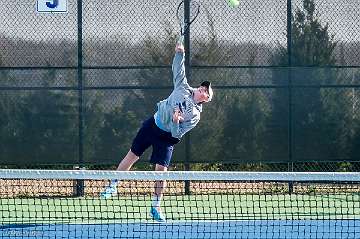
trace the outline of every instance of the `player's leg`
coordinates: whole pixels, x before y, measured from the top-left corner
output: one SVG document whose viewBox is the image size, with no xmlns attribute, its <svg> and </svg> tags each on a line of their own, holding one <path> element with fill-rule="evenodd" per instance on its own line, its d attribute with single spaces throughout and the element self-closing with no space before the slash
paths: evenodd
<svg viewBox="0 0 360 239">
<path fill-rule="evenodd" d="M 135 162 L 139 159 L 139 156 L 138 156 L 134 153 L 130 149 L 126 156 L 124 158 L 119 164 L 117 168 L 118 171 L 126 171 L 130 170 L 130 169 Z"/>
<path fill-rule="evenodd" d="M 117 168 L 118 171 L 129 171 L 132 166 L 139 158 L 139 157 L 130 150 L 129 151 L 122 161 L 120 163 Z M 111 180 L 109 185 L 106 187 L 105 191 L 100 194 L 101 198 L 102 198 L 106 199 L 117 193 L 117 189 L 118 181 L 117 179 L 112 179 L 114 180 Z"/>
<path fill-rule="evenodd" d="M 160 180 L 162 181 L 156 181 L 155 184 L 154 197 L 153 206 L 158 207 L 160 207 L 160 205 L 162 198 L 164 190 L 166 187 L 166 181 L 164 180 Z M 161 165 L 156 164 L 155 169 L 155 171 L 167 171 L 167 167 L 165 167 Z"/>
<path fill-rule="evenodd" d="M 123 159 L 119 164 L 117 168 L 118 171 L 129 171 L 132 166 L 139 158 L 139 157 L 130 150 L 129 151 Z M 117 193 L 117 189 L 118 181 L 117 179 L 113 179 L 113 181 L 112 179 L 107 187 L 106 187 L 104 191 L 100 193 L 100 197 L 104 199 L 110 198 L 113 195 Z"/>
<path fill-rule="evenodd" d="M 165 217 L 162 213 L 161 208 L 161 202 L 163 197 L 163 193 L 166 187 L 166 181 L 164 180 L 159 181 L 161 180 L 155 182 L 155 186 L 153 200 L 151 210 L 151 214 L 154 219 L 155 220 L 161 222 L 165 222 Z M 157 164 L 155 166 L 155 171 L 167 171 L 167 167 Z"/>
<path fill-rule="evenodd" d="M 131 148 L 123 159 L 119 164 L 117 168 L 118 171 L 128 171 L 144 152 L 151 145 L 152 129 L 151 119 L 147 119 L 143 124 L 133 141 Z M 118 179 L 113 179 L 115 180 L 111 180 L 109 186 L 106 187 L 105 191 L 100 194 L 100 197 L 106 199 L 111 197 L 112 195 L 117 193 L 117 189 Z"/>
<path fill-rule="evenodd" d="M 153 142 L 153 151 L 150 162 L 155 164 L 155 171 L 167 171 L 172 155 L 174 147 L 171 143 L 162 140 L 158 140 Z M 155 184 L 154 195 L 151 210 L 151 214 L 154 220 L 161 222 L 165 222 L 165 217 L 161 210 L 161 202 L 163 198 L 163 194 L 166 187 L 166 181 L 156 181 Z"/>
</svg>

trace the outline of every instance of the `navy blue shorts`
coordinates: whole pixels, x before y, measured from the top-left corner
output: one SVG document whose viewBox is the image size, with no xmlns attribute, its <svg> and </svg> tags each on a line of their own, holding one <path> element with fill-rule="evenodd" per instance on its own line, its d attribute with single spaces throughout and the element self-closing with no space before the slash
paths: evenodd
<svg viewBox="0 0 360 239">
<path fill-rule="evenodd" d="M 140 157 L 148 147 L 152 146 L 153 150 L 151 155 L 150 162 L 154 164 L 158 164 L 167 167 L 169 166 L 175 144 L 177 144 L 180 140 L 171 136 L 171 133 L 162 130 L 156 126 L 155 122 L 154 117 L 151 117 L 143 122 L 143 123 L 132 143 L 131 150 L 136 156 Z"/>
</svg>

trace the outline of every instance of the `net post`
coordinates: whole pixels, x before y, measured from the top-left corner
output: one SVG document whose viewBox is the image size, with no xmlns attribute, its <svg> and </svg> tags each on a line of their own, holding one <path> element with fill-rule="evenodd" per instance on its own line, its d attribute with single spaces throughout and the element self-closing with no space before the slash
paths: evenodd
<svg viewBox="0 0 360 239">
<path fill-rule="evenodd" d="M 293 186 L 294 188 L 293 183 L 293 181 L 289 181 L 288 184 L 288 188 L 289 194 L 292 194 L 293 192 Z M 293 162 L 289 163 L 288 164 L 288 171 L 289 171 L 293 172 L 294 170 Z"/>
<path fill-rule="evenodd" d="M 73 193 L 74 197 L 83 197 L 84 195 L 84 180 L 82 179 L 74 179 L 73 182 Z M 74 165 L 73 170 L 85 170 L 85 168 L 77 166 L 75 166 Z"/>
<path fill-rule="evenodd" d="M 185 195 L 189 195 L 191 194 L 190 187 L 190 180 L 185 180 Z M 190 171 L 190 163 L 186 162 L 185 165 L 185 171 Z"/>
</svg>

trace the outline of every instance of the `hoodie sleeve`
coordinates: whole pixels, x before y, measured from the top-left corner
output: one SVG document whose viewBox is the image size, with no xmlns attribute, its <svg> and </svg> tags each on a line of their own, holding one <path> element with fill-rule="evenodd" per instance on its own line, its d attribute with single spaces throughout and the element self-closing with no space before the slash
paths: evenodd
<svg viewBox="0 0 360 239">
<path fill-rule="evenodd" d="M 176 52 L 173 60 L 172 67 L 173 74 L 173 78 L 174 90 L 182 85 L 187 84 L 187 81 L 185 71 L 185 53 L 177 52 Z"/>
<path fill-rule="evenodd" d="M 180 138 L 184 135 L 189 131 L 195 127 L 199 121 L 199 119 L 195 118 L 189 121 L 186 121 L 179 124 L 173 123 L 171 129 L 171 131 L 172 137 L 179 138 Z"/>
</svg>

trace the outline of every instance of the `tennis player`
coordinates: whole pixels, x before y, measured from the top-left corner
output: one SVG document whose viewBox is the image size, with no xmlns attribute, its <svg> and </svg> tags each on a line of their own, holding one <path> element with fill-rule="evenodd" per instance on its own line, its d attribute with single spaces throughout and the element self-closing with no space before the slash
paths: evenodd
<svg viewBox="0 0 360 239">
<path fill-rule="evenodd" d="M 172 155 L 174 147 L 186 133 L 195 127 L 199 121 L 202 110 L 202 104 L 212 101 L 213 95 L 213 90 L 209 81 L 202 82 L 200 86 L 196 88 L 190 87 L 186 79 L 184 62 L 185 58 L 184 47 L 182 43 L 177 43 L 175 49 L 175 54 L 172 65 L 174 89 L 168 98 L 157 103 L 157 112 L 143 123 L 132 143 L 130 150 L 118 166 L 117 170 L 122 171 L 130 170 L 132 166 L 150 145 L 153 149 L 150 162 L 155 165 L 155 171 L 167 171 Z M 166 185 L 166 181 L 157 181 L 155 184 L 155 190 L 154 197 L 150 213 L 154 219 L 159 222 L 165 222 L 165 218 L 160 209 L 160 205 L 164 189 Z M 117 193 L 117 180 L 112 180 L 106 190 L 99 195 L 103 198 L 108 198 Z"/>
</svg>

